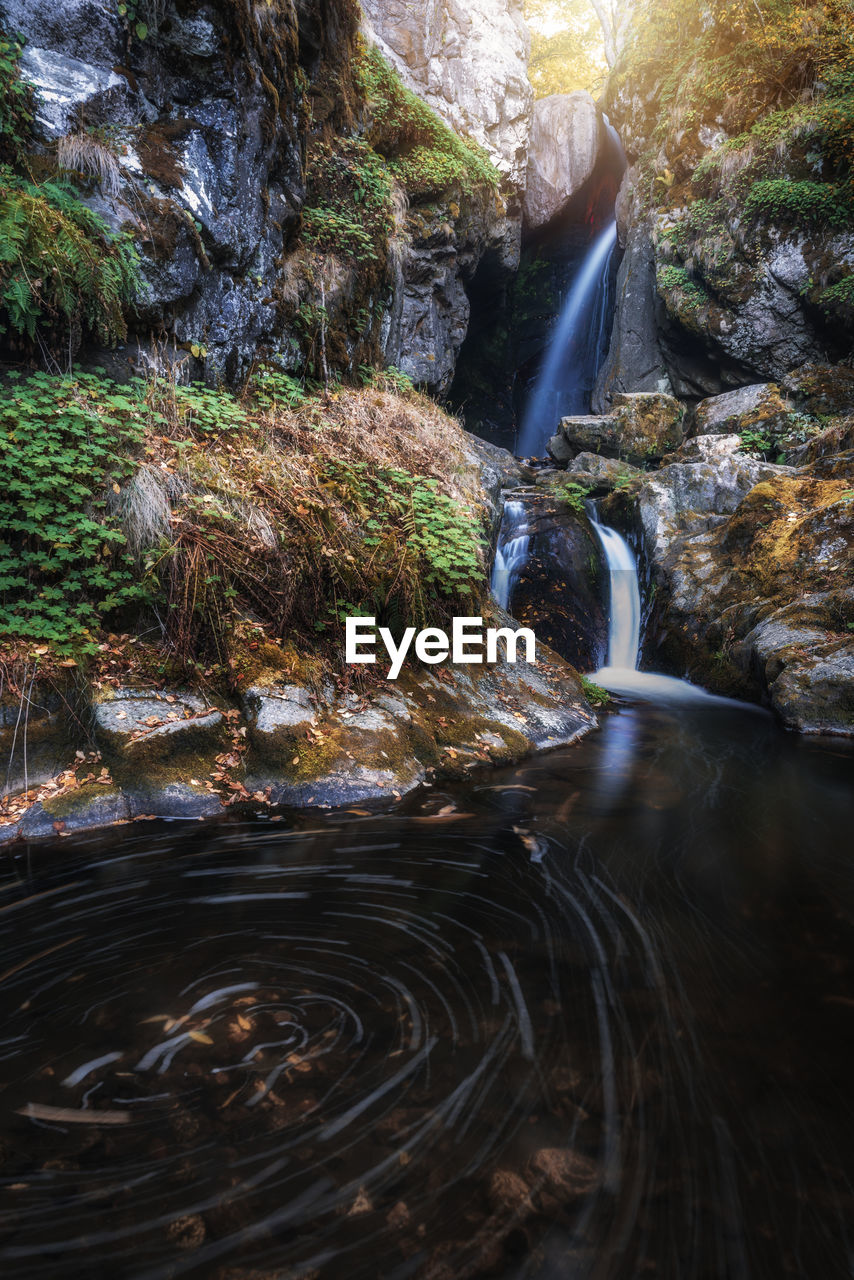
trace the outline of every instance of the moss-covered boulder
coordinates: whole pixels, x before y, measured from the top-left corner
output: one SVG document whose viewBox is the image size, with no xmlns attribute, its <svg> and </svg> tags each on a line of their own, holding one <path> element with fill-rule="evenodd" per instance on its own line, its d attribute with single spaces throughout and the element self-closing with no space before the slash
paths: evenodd
<svg viewBox="0 0 854 1280">
<path fill-rule="evenodd" d="M 834 460 L 835 466 L 799 471 L 777 468 L 750 489 L 730 515 L 702 533 L 690 525 L 667 540 L 647 543 L 656 590 L 647 648 L 654 665 L 688 676 L 712 690 L 767 701 L 787 727 L 806 732 L 854 734 L 854 701 L 851 693 L 854 668 L 854 497 L 850 457 Z"/>
<path fill-rule="evenodd" d="M 792 406 L 782 395 L 778 386 L 771 383 L 758 383 L 705 399 L 696 408 L 694 414 L 694 430 L 698 435 L 711 434 L 726 435 L 751 430 L 764 435 L 779 435 L 786 431 L 789 425 Z"/>
<path fill-rule="evenodd" d="M 651 465 L 680 445 L 685 435 L 685 407 L 674 397 L 660 392 L 636 392 L 615 395 L 609 415 L 589 415 L 565 417 L 561 421 L 558 434 L 549 444 L 549 453 L 560 464 L 564 464 L 581 452 L 598 454 L 615 459 L 622 459 L 636 465 Z"/>
</svg>

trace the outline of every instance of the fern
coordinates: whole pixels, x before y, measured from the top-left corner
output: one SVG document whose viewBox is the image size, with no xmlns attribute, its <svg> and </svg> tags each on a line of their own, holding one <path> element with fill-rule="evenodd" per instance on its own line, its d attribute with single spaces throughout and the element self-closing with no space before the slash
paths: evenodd
<svg viewBox="0 0 854 1280">
<path fill-rule="evenodd" d="M 95 333 L 104 344 L 122 340 L 128 335 L 124 312 L 138 288 L 137 254 L 128 236 L 113 234 L 102 217 L 80 201 L 72 187 L 63 181 L 48 181 L 38 185 L 13 173 L 8 166 L 0 166 L 0 305 L 13 329 L 34 339 L 37 326 L 63 324 L 85 327 Z"/>
</svg>

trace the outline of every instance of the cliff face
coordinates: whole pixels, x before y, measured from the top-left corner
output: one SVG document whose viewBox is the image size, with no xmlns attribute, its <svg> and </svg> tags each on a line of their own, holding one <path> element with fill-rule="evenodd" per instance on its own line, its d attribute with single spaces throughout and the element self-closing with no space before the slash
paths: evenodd
<svg viewBox="0 0 854 1280">
<path fill-rule="evenodd" d="M 364 10 L 376 36 L 407 84 L 427 101 L 452 128 L 477 139 L 512 186 L 524 190 L 533 95 L 527 72 L 531 41 L 524 21 L 524 0 L 471 0 L 466 5 L 455 0 L 429 0 L 414 6 L 407 0 L 364 0 Z"/>
<path fill-rule="evenodd" d="M 153 346 L 168 360 L 180 360 L 191 379 L 239 381 L 258 359 L 321 379 L 386 359 L 435 392 L 447 387 L 470 318 L 466 286 L 487 250 L 507 273 L 518 263 L 519 219 L 499 192 L 500 174 L 477 147 L 454 136 L 363 43 L 356 0 L 185 0 L 139 7 L 130 18 L 109 0 L 0 0 L 0 27 L 24 40 L 21 75 L 36 88 L 36 138 L 40 164 L 69 154 L 82 195 L 116 231 L 130 231 L 140 252 L 140 281 L 128 345 L 115 354 L 97 351 L 98 362 L 115 370 L 148 367 Z M 524 95 L 525 41 L 519 12 L 511 7 L 504 15 L 513 35 L 512 68 L 493 66 L 494 87 L 505 70 L 524 100 L 497 118 L 497 90 L 479 102 L 473 89 L 485 72 L 481 24 L 458 14 L 458 39 L 429 63 L 447 86 L 446 117 L 489 147 L 512 184 L 526 158 L 529 87 Z"/>
<path fill-rule="evenodd" d="M 619 391 L 672 388 L 678 394 L 694 398 L 764 379 L 779 380 L 798 366 L 850 356 L 854 266 L 854 208 L 851 184 L 850 16 L 830 3 L 804 5 L 788 0 L 766 19 L 758 6 L 736 11 L 714 0 L 699 6 L 673 0 L 639 11 L 632 36 L 608 86 L 608 110 L 621 133 L 631 165 L 620 200 L 621 236 L 626 252 L 620 279 L 620 300 L 611 355 L 599 384 L 597 408 Z"/>
</svg>

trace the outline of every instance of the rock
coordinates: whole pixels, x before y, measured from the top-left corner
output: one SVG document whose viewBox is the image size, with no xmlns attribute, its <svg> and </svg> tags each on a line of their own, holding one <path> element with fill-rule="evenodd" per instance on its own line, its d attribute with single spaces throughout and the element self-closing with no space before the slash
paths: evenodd
<svg viewBox="0 0 854 1280">
<path fill-rule="evenodd" d="M 760 382 L 703 400 L 694 410 L 694 429 L 697 435 L 712 434 L 728 435 L 750 429 L 769 435 L 782 434 L 788 427 L 792 405 L 782 398 L 778 385 Z"/>
<path fill-rule="evenodd" d="M 668 366 L 660 341 L 663 311 L 657 294 L 654 250 L 649 232 L 642 224 L 630 228 L 624 241 L 625 251 L 618 273 L 616 310 L 608 353 L 598 376 L 592 402 L 594 413 L 607 412 L 615 395 L 630 391 L 652 391 L 669 393 L 672 389 Z"/>
<path fill-rule="evenodd" d="M 775 679 L 767 681 L 770 700 L 785 727 L 810 734 L 843 734 L 854 737 L 854 642 L 828 644 L 826 633 L 813 642 L 813 633 L 795 631 L 792 635 L 790 644 L 781 648 L 772 648 L 768 656 L 783 669 Z M 765 656 L 764 647 L 768 637 L 760 631 L 747 636 L 745 643 L 760 660 Z"/>
<path fill-rule="evenodd" d="M 613 396 L 611 414 L 616 419 L 619 456 L 647 463 L 660 460 L 667 452 L 681 444 L 685 434 L 685 407 L 671 395 L 661 392 L 631 392 Z"/>
<path fill-rule="evenodd" d="M 153 779 L 147 784 L 144 776 L 137 782 L 125 781 L 123 788 L 131 818 L 147 815 L 171 820 L 182 819 L 197 819 L 215 816 L 223 811 L 222 801 L 218 793 L 206 790 L 202 785 L 181 781 L 165 782 Z"/>
<path fill-rule="evenodd" d="M 547 453 L 557 467 L 566 467 L 573 457 L 575 452 L 575 446 L 569 442 L 562 428 L 556 434 L 550 438 L 547 445 Z"/>
<path fill-rule="evenodd" d="M 25 814 L 20 825 L 20 835 L 24 840 L 55 839 L 61 830 L 65 835 L 109 827 L 129 819 L 130 811 L 127 799 L 116 787 L 90 784 L 63 796 L 34 805 Z"/>
<path fill-rule="evenodd" d="M 529 1186 L 519 1174 L 511 1170 L 499 1169 L 492 1174 L 489 1185 L 488 1196 L 492 1210 L 504 1216 L 509 1214 L 520 1217 L 527 1216 L 532 1210 Z"/>
<path fill-rule="evenodd" d="M 602 133 L 602 123 L 591 95 L 584 90 L 568 94 L 556 94 L 537 101 L 534 106 L 531 129 L 527 171 L 527 182 L 523 204 L 524 221 L 529 230 L 535 230 L 547 224 L 562 213 L 571 199 L 592 175 L 599 155 Z"/>
<path fill-rule="evenodd" d="M 720 437 L 724 444 L 712 460 L 671 463 L 646 477 L 633 499 L 638 517 L 644 552 L 653 564 L 660 564 L 676 539 L 682 536 L 707 531 L 720 523 L 724 517 L 736 511 L 745 496 L 761 481 L 780 475 L 789 474 L 788 470 L 733 451 L 734 437 Z M 607 501 L 620 503 L 619 494 Z"/>
<path fill-rule="evenodd" d="M 721 462 L 742 450 L 743 444 L 740 436 L 736 434 L 726 435 L 701 435 L 687 438 L 674 453 L 667 455 L 663 461 L 667 464 L 689 462 L 701 462 L 714 463 Z"/>
<path fill-rule="evenodd" d="M 655 392 L 616 394 L 610 416 L 591 415 L 568 417 L 561 420 L 560 430 L 566 442 L 573 451 L 591 452 L 640 464 L 647 464 L 659 460 L 682 442 L 684 435 L 684 408 L 673 396 Z M 565 450 L 558 439 L 548 445 L 553 457 L 563 456 Z"/>
<path fill-rule="evenodd" d="M 851 518 L 849 468 L 844 464 L 839 475 L 774 467 L 745 494 L 728 516 L 711 521 L 706 531 L 697 533 L 703 518 L 689 509 L 695 492 L 684 494 L 673 518 L 654 521 L 651 504 L 643 515 L 652 536 L 645 541 L 656 586 L 653 614 L 648 630 L 656 665 L 690 677 L 714 691 L 767 702 L 787 728 L 814 733 L 854 734 L 854 703 L 851 680 L 854 661 L 854 589 L 849 586 L 854 568 L 854 523 Z M 702 473 L 707 464 L 694 464 L 684 469 Z M 744 466 L 741 454 L 729 459 Z"/>
<path fill-rule="evenodd" d="M 466 209 L 456 206 L 456 216 L 449 208 L 434 206 L 415 209 L 408 220 L 396 294 L 387 319 L 384 340 L 385 358 L 420 386 L 441 397 L 449 389 L 456 367 L 457 357 L 468 332 L 471 311 L 467 288 L 497 233 L 492 206 Z M 518 264 L 518 245 L 497 270 L 508 275 Z"/>
<path fill-rule="evenodd" d="M 0 23 L 8 34 L 20 33 L 25 36 L 31 46 L 46 49 L 57 49 L 74 58 L 89 60 L 93 55 L 93 50 L 118 48 L 123 35 L 122 25 L 116 6 L 103 0 L 0 0 Z"/>
<path fill-rule="evenodd" d="M 148 761 L 164 762 L 178 755 L 215 750 L 221 741 L 223 721 L 222 713 L 197 694 L 177 691 L 172 693 L 141 689 L 121 688 L 99 701 L 95 708 L 95 737 L 106 757 L 129 766 L 131 762 Z"/>
<path fill-rule="evenodd" d="M 578 415 L 563 418 L 560 423 L 560 429 L 557 437 L 550 441 L 549 450 L 556 459 L 558 453 L 564 454 L 566 445 L 570 451 L 569 457 L 574 456 L 574 451 L 582 451 L 598 453 L 603 451 L 609 456 L 616 456 L 619 449 L 616 420 L 610 416 L 592 415 Z M 559 443 L 561 436 L 564 444 Z"/>
<path fill-rule="evenodd" d="M 481 144 L 514 187 L 524 190 L 533 92 L 526 72 L 530 46 L 522 0 L 469 0 L 465 5 L 455 0 L 427 0 L 416 6 L 405 0 L 364 0 L 363 7 L 377 42 L 409 86 L 432 107 L 455 131 L 471 137 Z"/>
<path fill-rule="evenodd" d="M 21 61 L 21 74 L 37 88 L 37 103 L 36 120 L 47 139 L 55 139 L 69 132 L 82 112 L 94 123 L 129 123 L 134 115 L 128 103 L 133 97 L 127 80 L 108 67 L 87 62 L 50 49 L 27 46 Z"/>
<path fill-rule="evenodd" d="M 781 382 L 782 392 L 793 399 L 798 409 L 814 415 L 849 415 L 854 413 L 854 368 L 841 365 L 836 366 L 811 364 L 790 372 Z"/>
<path fill-rule="evenodd" d="M 608 627 L 607 612 L 608 581 L 601 562 L 600 546 L 586 515 L 580 514 L 561 496 L 566 481 L 562 475 L 545 472 L 536 491 L 518 491 L 511 496 L 524 503 L 530 541 L 528 562 L 512 585 L 509 608 L 519 623 L 532 628 L 540 641 L 558 653 L 580 671 L 593 671 L 603 665 L 606 656 Z"/>
<path fill-rule="evenodd" d="M 630 465 L 624 461 L 613 459 L 595 453 L 582 452 L 572 459 L 567 468 L 567 477 L 595 491 L 608 491 L 618 486 L 624 485 L 633 480 L 643 477 L 643 471 Z"/>
<path fill-rule="evenodd" d="M 288 764 L 292 758 L 301 735 L 316 723 L 316 714 L 307 688 L 296 685 L 251 687 L 243 694 L 243 708 L 248 730 L 248 742 L 271 764 Z"/>
</svg>

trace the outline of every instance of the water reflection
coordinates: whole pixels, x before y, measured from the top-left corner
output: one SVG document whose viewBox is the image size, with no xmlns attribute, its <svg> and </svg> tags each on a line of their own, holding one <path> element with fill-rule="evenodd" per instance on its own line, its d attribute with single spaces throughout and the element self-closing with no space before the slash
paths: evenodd
<svg viewBox="0 0 854 1280">
<path fill-rule="evenodd" d="M 628 705 L 583 745 L 419 799 L 388 815 L 343 814 L 203 829 L 134 827 L 39 854 L 29 879 L 9 862 L 1 900 L 0 1256 L 6 1276 L 258 1279 L 265 1277 L 615 1277 L 850 1276 L 854 1165 L 851 1070 L 854 1044 L 854 878 L 850 864 L 852 754 L 845 744 L 786 738 L 762 714 L 699 700 Z"/>
</svg>

